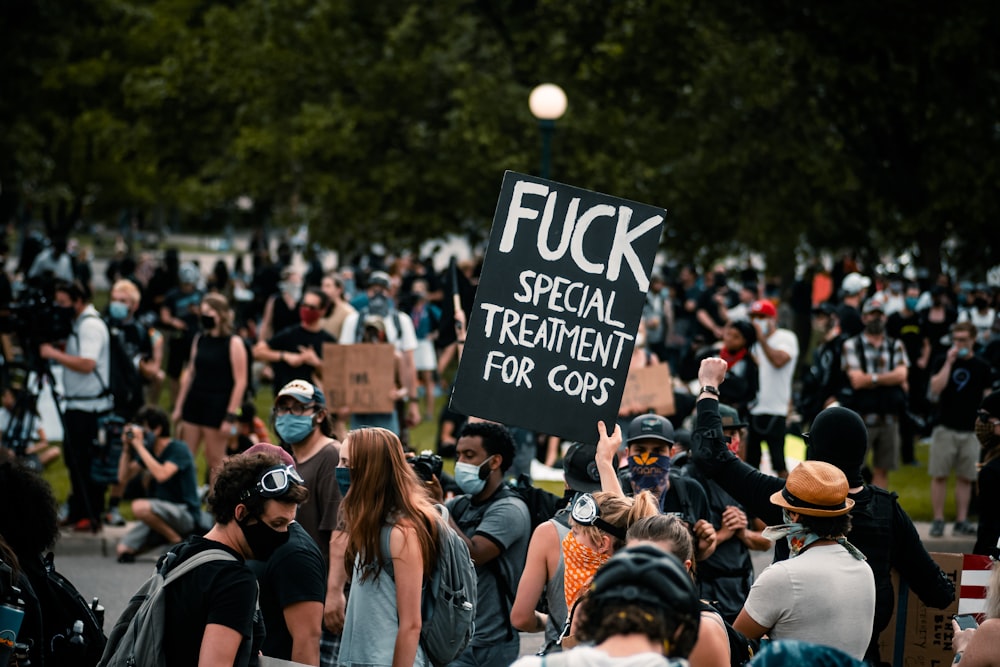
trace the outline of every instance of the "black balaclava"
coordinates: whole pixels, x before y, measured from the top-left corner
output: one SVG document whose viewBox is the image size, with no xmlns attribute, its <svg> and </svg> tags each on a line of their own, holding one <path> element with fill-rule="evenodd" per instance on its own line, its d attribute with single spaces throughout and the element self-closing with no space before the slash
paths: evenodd
<svg viewBox="0 0 1000 667">
<path fill-rule="evenodd" d="M 837 406 L 822 410 L 813 422 L 809 435 L 808 459 L 830 463 L 840 469 L 847 478 L 850 488 L 863 486 L 861 471 L 864 461 L 868 443 L 868 431 L 863 421 L 857 413 L 849 409 Z"/>
</svg>

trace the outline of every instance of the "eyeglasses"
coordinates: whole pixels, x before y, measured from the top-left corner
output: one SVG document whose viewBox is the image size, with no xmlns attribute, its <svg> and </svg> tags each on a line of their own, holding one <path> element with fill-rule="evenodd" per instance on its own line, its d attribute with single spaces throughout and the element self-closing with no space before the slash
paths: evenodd
<svg viewBox="0 0 1000 667">
<path fill-rule="evenodd" d="M 302 302 L 301 307 L 307 309 L 317 311 L 321 310 L 321 306 L 318 304 L 311 304 L 303 303 Z"/>
<path fill-rule="evenodd" d="M 291 465 L 278 465 L 265 471 L 256 485 L 257 494 L 265 498 L 274 498 L 284 495 L 292 484 L 303 484 L 304 480 Z M 252 491 L 248 490 L 243 493 L 243 499 L 248 498 Z"/>
<path fill-rule="evenodd" d="M 291 413 L 290 414 L 298 416 L 315 413 L 317 406 L 315 403 L 304 404 L 296 400 L 288 403 L 276 405 L 272 410 L 272 415 L 277 416 Z"/>
<path fill-rule="evenodd" d="M 585 493 L 580 495 L 574 503 L 571 510 L 571 516 L 576 523 L 586 526 L 592 526 L 621 540 L 625 540 L 627 532 L 623 529 L 613 525 L 600 518 L 600 512 L 598 504 L 592 495 L 588 493 Z"/>
<path fill-rule="evenodd" d="M 953 343 L 968 343 L 972 341 L 972 339 L 968 337 L 953 337 L 952 340 Z"/>
</svg>

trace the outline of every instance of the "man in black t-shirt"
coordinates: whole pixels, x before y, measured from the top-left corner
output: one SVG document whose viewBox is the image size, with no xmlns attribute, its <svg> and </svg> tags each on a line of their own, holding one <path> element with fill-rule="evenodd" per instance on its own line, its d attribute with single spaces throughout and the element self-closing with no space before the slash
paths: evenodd
<svg viewBox="0 0 1000 667">
<path fill-rule="evenodd" d="M 267 634 L 262 647 L 264 656 L 310 665 L 320 664 L 320 643 L 323 609 L 326 591 L 326 567 L 323 553 L 304 527 L 298 521 L 289 525 L 289 540 L 277 549 L 268 561 L 252 560 L 247 563 L 258 579 L 260 590 L 260 607 Z M 293 466 L 295 462 L 288 453 L 277 446 L 261 443 L 250 448 L 245 454 L 263 452 L 277 454 L 284 465 Z"/>
<path fill-rule="evenodd" d="M 266 561 L 276 549 L 288 541 L 288 527 L 295 517 L 297 506 L 307 499 L 308 493 L 295 472 L 282 463 L 276 454 L 256 453 L 230 457 L 219 472 L 208 500 L 215 523 L 204 537 L 194 536 L 171 551 L 164 566 L 170 568 L 199 553 L 211 549 L 221 550 L 232 556 L 232 560 L 216 560 L 201 565 L 166 588 L 164 647 L 167 667 L 185 667 L 202 664 L 246 666 L 259 649 L 259 624 L 255 619 L 257 581 L 244 561 L 251 558 Z"/>
<path fill-rule="evenodd" d="M 298 378 L 314 384 L 315 377 L 321 374 L 323 343 L 336 343 L 335 338 L 321 327 L 320 318 L 329 305 L 329 299 L 321 289 L 310 287 L 303 295 L 299 308 L 300 324 L 288 327 L 274 335 L 270 340 L 257 342 L 253 350 L 255 360 L 270 363 L 273 371 L 273 392 L 276 397 L 283 386 Z"/>
<path fill-rule="evenodd" d="M 931 536 L 942 536 L 944 529 L 944 509 L 948 477 L 953 469 L 955 473 L 956 519 L 954 535 L 974 535 L 977 528 L 967 521 L 972 481 L 976 479 L 980 448 L 974 429 L 978 405 L 990 387 L 991 376 L 989 365 L 973 353 L 977 330 L 971 322 L 959 322 L 952 327 L 952 345 L 944 356 L 935 360 L 930 381 L 930 395 L 937 398 L 939 418 L 932 435 L 928 472 L 931 476 L 931 500 L 934 517 L 931 528 Z"/>
</svg>

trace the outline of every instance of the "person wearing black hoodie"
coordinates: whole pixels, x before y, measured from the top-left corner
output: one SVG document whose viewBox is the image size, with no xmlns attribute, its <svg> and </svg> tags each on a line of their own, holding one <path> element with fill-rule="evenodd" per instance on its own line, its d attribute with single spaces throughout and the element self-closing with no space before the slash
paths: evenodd
<svg viewBox="0 0 1000 667">
<path fill-rule="evenodd" d="M 892 616 L 895 598 L 890 577 L 890 569 L 895 568 L 903 582 L 929 607 L 944 609 L 955 599 L 955 587 L 926 551 L 910 518 L 899 505 L 895 494 L 863 482 L 861 471 L 867 446 L 867 428 L 857 413 L 842 407 L 831 407 L 821 412 L 814 421 L 808 439 L 808 459 L 828 462 L 843 471 L 850 485 L 849 496 L 856 503 L 851 515 L 853 527 L 847 537 L 866 557 L 875 577 L 876 601 L 872 639 L 865 657 L 871 663 L 880 665 L 878 638 Z M 714 480 L 752 514 L 772 525 L 782 524 L 781 509 L 770 503 L 770 496 L 783 488 L 785 480 L 765 474 L 739 460 L 726 446 L 717 400 L 718 387 L 725 380 L 726 364 L 722 359 L 711 358 L 703 360 L 697 376 L 702 387 L 696 407 L 697 421 L 692 437 L 692 463 L 707 477 Z M 775 561 L 790 557 L 785 540 L 775 542 Z"/>
</svg>

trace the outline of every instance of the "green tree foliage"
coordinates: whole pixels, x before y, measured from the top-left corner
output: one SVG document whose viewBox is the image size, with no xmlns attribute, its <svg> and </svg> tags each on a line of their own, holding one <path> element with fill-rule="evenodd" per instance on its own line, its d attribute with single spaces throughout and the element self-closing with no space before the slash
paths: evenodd
<svg viewBox="0 0 1000 667">
<path fill-rule="evenodd" d="M 576 185 L 664 206 L 670 211 L 664 245 L 675 257 L 706 260 L 747 247 L 767 252 L 770 266 L 791 267 L 797 250 L 852 248 L 873 260 L 877 250 L 918 249 L 922 263 L 935 268 L 943 241 L 953 237 L 949 260 L 973 271 L 996 262 L 997 244 L 992 218 L 1000 203 L 1000 112 L 997 40 L 1000 6 L 981 0 L 950 6 L 901 3 L 651 0 L 444 0 L 433 2 L 338 0 L 130 0 L 11 0 L 0 11 L 0 46 L 5 94 L 0 95 L 0 175 L 5 216 L 19 206 L 84 206 L 91 216 L 109 215 L 121 207 L 172 207 L 195 219 L 230 208 L 241 194 L 254 198 L 256 216 L 283 224 L 308 223 L 315 239 L 344 250 L 377 239 L 398 248 L 450 231 L 485 239 L 503 170 L 536 171 L 540 135 L 525 103 L 531 87 L 545 80 L 561 84 L 570 100 L 555 136 L 553 178 Z"/>
</svg>

